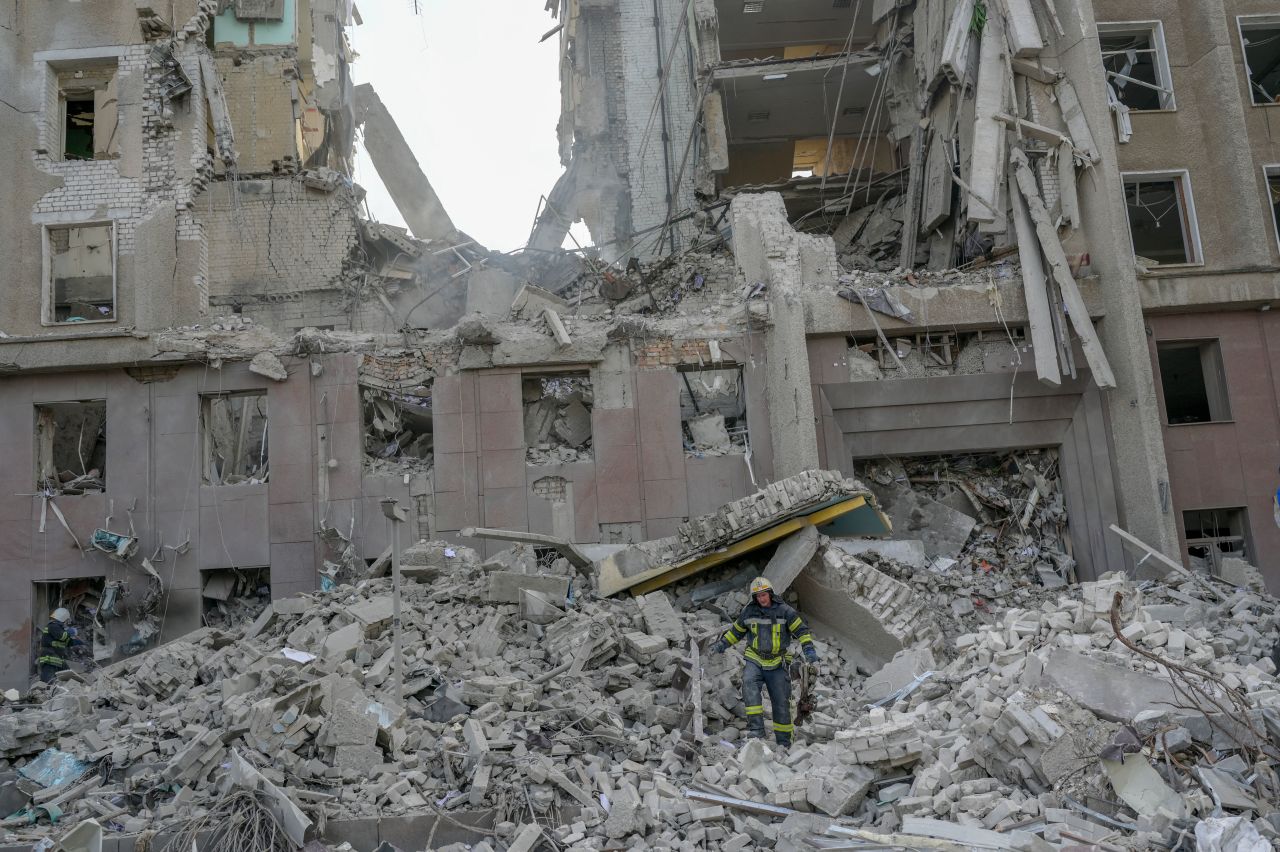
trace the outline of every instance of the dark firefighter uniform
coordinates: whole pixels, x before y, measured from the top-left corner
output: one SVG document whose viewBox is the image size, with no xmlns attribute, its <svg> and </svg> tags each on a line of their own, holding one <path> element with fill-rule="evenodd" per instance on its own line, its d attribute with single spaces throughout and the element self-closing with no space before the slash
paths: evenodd
<svg viewBox="0 0 1280 852">
<path fill-rule="evenodd" d="M 790 745 L 794 729 L 790 712 L 790 680 L 785 663 L 786 653 L 792 639 L 798 641 L 808 661 L 817 662 L 817 655 L 810 630 L 793 607 L 774 598 L 768 607 L 761 606 L 754 598 L 721 637 L 718 650 L 722 650 L 745 638 L 747 642 L 744 654 L 746 661 L 743 678 L 743 698 L 748 719 L 748 736 L 761 737 L 765 735 L 763 714 L 762 689 L 767 689 L 771 703 L 773 726 L 776 741 L 782 745 Z"/>
<path fill-rule="evenodd" d="M 58 672 L 68 669 L 67 656 L 70 648 L 83 645 L 62 622 L 52 618 L 49 623 L 40 630 L 40 655 L 37 659 L 40 680 L 46 683 L 52 682 Z"/>
</svg>

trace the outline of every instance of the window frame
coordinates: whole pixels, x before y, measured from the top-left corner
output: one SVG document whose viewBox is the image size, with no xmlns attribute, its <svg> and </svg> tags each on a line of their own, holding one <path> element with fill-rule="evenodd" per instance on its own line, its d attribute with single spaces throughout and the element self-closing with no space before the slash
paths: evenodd
<svg viewBox="0 0 1280 852">
<path fill-rule="evenodd" d="M 1101 38 L 1104 33 L 1111 35 L 1122 35 L 1127 32 L 1147 30 L 1151 32 L 1152 48 L 1155 68 L 1160 80 L 1167 87 L 1167 92 L 1160 92 L 1161 104 L 1160 108 L 1152 110 L 1129 108 L 1131 113 L 1146 113 L 1173 112 L 1177 110 L 1176 93 L 1171 66 L 1168 59 L 1167 45 L 1162 21 L 1156 20 L 1144 21 L 1100 21 L 1096 23 L 1099 40 L 1100 54 L 1105 61 L 1106 55 L 1101 49 Z M 1104 77 L 1110 85 L 1110 77 L 1104 66 Z"/>
<path fill-rule="evenodd" d="M 1188 251 L 1189 260 L 1180 263 L 1156 264 L 1153 270 L 1177 269 L 1204 266 L 1205 263 L 1189 170 L 1183 168 L 1177 169 L 1121 172 L 1122 187 L 1126 189 L 1131 182 L 1144 183 L 1172 180 L 1178 188 L 1183 209 L 1186 214 L 1186 220 L 1181 220 L 1185 238 L 1189 238 Z M 1134 244 L 1132 223 L 1129 213 L 1129 206 L 1125 199 L 1126 223 L 1129 230 L 1131 250 L 1135 259 L 1139 254 Z M 1133 177 L 1141 180 L 1130 181 Z"/>
<path fill-rule="evenodd" d="M 1248 62 L 1247 45 L 1245 37 L 1245 26 L 1249 24 L 1260 24 L 1264 26 L 1272 25 L 1280 30 L 1280 13 L 1265 13 L 1261 14 L 1236 15 L 1236 28 L 1241 50 L 1241 68 L 1244 73 L 1247 101 L 1250 106 L 1256 108 L 1269 108 L 1280 107 L 1280 99 L 1267 103 L 1258 103 L 1254 101 L 1251 73 Z"/>
<path fill-rule="evenodd" d="M 118 221 L 114 219 L 95 219 L 84 221 L 45 223 L 41 225 L 42 273 L 41 325 L 47 327 L 77 327 L 85 325 L 118 323 L 120 314 L 118 269 L 119 259 L 119 234 Z M 110 227 L 112 259 L 112 317 L 105 319 L 87 319 L 79 322 L 57 321 L 55 314 L 56 306 L 53 276 L 53 254 L 50 238 L 50 231 L 105 226 Z"/>
<path fill-rule="evenodd" d="M 1277 183 L 1277 188 L 1280 189 L 1280 163 L 1262 165 L 1263 177 L 1263 186 L 1266 196 L 1266 206 L 1272 213 L 1272 223 L 1276 238 L 1278 251 L 1280 249 L 1280 215 L 1276 212 L 1277 203 L 1271 198 L 1271 182 L 1274 178 Z"/>
<path fill-rule="evenodd" d="M 1220 576 L 1221 559 L 1225 557 L 1216 546 L 1216 542 L 1227 541 L 1238 538 L 1243 548 L 1237 556 L 1251 562 L 1254 557 L 1255 551 L 1248 505 L 1244 506 L 1227 506 L 1205 507 L 1181 510 L 1179 519 L 1183 542 L 1183 553 L 1187 556 L 1191 556 L 1191 547 L 1206 547 L 1209 552 L 1210 570 L 1213 576 Z M 1241 531 L 1240 536 L 1221 536 L 1191 539 L 1188 533 L 1186 521 L 1188 513 L 1219 513 L 1228 513 L 1239 512 Z"/>
<path fill-rule="evenodd" d="M 271 423 L 271 414 L 270 395 L 267 388 L 250 388 L 203 391 L 197 394 L 198 407 L 197 418 L 198 437 L 201 467 L 201 477 L 200 486 L 204 488 L 239 488 L 249 486 L 263 487 L 270 484 L 270 458 L 269 446 Z M 266 481 L 254 483 L 248 481 L 232 483 L 212 481 L 210 474 L 213 452 L 208 421 L 212 414 L 212 400 L 233 397 L 262 397 L 266 402 L 266 411 L 264 419 L 263 446 L 268 448 L 266 457 L 268 477 Z"/>
<path fill-rule="evenodd" d="M 1221 338 L 1197 338 L 1173 338 L 1156 340 L 1156 369 L 1161 391 L 1161 404 L 1164 427 L 1171 428 L 1234 423 L 1229 386 L 1226 375 L 1226 367 L 1222 354 Z M 1160 350 L 1162 346 L 1168 348 L 1186 348 L 1211 346 L 1215 348 L 1214 363 L 1216 369 L 1213 377 L 1215 385 L 1211 390 L 1209 380 L 1204 382 L 1206 390 L 1206 401 L 1210 410 L 1210 420 L 1186 423 L 1170 423 L 1167 398 L 1164 392 L 1164 382 L 1163 369 L 1160 362 Z M 1215 407 L 1214 396 L 1219 397 L 1218 404 L 1226 416 L 1220 419 L 1213 419 L 1212 412 Z M 1201 354 L 1202 375 L 1204 370 L 1204 358 Z"/>
</svg>

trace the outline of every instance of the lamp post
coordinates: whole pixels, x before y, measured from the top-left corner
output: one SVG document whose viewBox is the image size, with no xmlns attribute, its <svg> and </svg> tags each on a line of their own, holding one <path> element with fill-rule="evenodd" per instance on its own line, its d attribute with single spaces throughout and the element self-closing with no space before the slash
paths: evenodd
<svg viewBox="0 0 1280 852">
<path fill-rule="evenodd" d="M 393 599 L 393 656 L 396 696 L 398 702 L 403 705 L 404 676 L 401 637 L 401 558 L 400 525 L 408 519 L 407 511 L 393 497 L 381 501 L 382 511 L 389 522 L 392 544 Z"/>
</svg>

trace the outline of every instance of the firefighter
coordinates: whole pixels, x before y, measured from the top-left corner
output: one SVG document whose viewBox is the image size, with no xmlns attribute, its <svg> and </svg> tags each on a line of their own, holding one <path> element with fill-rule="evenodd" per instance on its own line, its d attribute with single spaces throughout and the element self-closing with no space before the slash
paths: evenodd
<svg viewBox="0 0 1280 852">
<path fill-rule="evenodd" d="M 67 653 L 73 647 L 81 647 L 84 643 L 75 636 L 75 628 L 67 626 L 72 617 L 66 608 L 59 607 L 51 615 L 51 620 L 40 632 L 40 655 L 37 659 L 40 681 L 47 683 L 52 682 L 59 671 L 68 670 Z"/>
<path fill-rule="evenodd" d="M 818 662 L 818 655 L 809 629 L 794 608 L 776 598 L 770 580 L 758 576 L 750 585 L 752 600 L 711 649 L 715 652 L 723 652 L 743 638 L 748 639 L 744 655 L 746 659 L 743 678 L 743 698 L 748 719 L 748 736 L 764 737 L 762 688 L 767 690 L 771 701 L 773 726 L 776 742 L 783 747 L 791 745 L 794 728 L 790 711 L 790 679 L 786 664 L 787 650 L 793 637 L 798 642 L 810 666 Z"/>
</svg>

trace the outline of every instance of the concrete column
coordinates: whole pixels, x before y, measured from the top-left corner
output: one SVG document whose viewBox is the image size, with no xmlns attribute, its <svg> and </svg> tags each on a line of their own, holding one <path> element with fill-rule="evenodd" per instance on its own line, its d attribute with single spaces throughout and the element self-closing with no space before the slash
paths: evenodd
<svg viewBox="0 0 1280 852">
<path fill-rule="evenodd" d="M 767 284 L 771 325 L 765 336 L 767 367 L 766 388 L 775 477 L 780 479 L 819 466 L 815 413 L 810 381 L 804 300 L 802 290 L 806 268 L 816 275 L 831 272 L 834 265 L 834 244 L 826 238 L 827 251 L 822 251 L 822 239 L 801 236 L 790 226 L 781 196 L 777 193 L 737 195 L 731 204 L 730 215 L 733 232 L 733 247 L 739 266 L 749 281 Z"/>
<path fill-rule="evenodd" d="M 1054 0 L 1066 34 L 1056 41 L 1060 52 L 1055 63 L 1073 82 L 1102 159 L 1079 180 L 1079 199 L 1083 231 L 1094 270 L 1101 278 L 1105 318 L 1097 328 L 1118 385 L 1104 394 L 1114 446 L 1122 525 L 1146 542 L 1176 557 L 1179 552 L 1177 527 L 1168 499 L 1168 475 L 1158 406 L 1147 343 L 1116 150 L 1104 88 L 1100 49 L 1091 5 L 1068 0 Z"/>
</svg>

